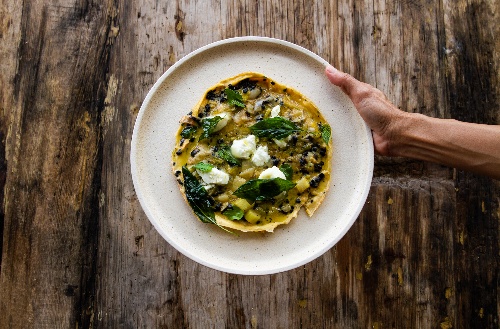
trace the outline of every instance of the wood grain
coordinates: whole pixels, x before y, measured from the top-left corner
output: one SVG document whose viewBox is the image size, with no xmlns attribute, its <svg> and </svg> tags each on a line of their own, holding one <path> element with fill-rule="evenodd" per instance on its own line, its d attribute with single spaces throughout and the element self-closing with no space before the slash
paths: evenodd
<svg viewBox="0 0 500 329">
<path fill-rule="evenodd" d="M 235 36 L 258 35 L 283 39 L 303 46 L 360 79 L 378 87 L 401 109 L 431 116 L 500 125 L 500 23 L 500 3 L 492 0 L 424 1 L 347 0 L 289 1 L 117 1 L 58 0 L 53 2 L 0 0 L 0 202 L 0 232 L 2 236 L 0 266 L 0 328 L 369 328 L 497 328 L 499 319 L 499 250 L 500 182 L 433 164 L 407 159 L 376 158 L 375 175 L 366 205 L 350 231 L 334 248 L 309 264 L 287 272 L 263 276 L 237 276 L 209 269 L 181 255 L 160 237 L 143 213 L 132 186 L 129 157 L 132 129 L 144 96 L 163 72 L 188 53 L 211 42 Z"/>
</svg>

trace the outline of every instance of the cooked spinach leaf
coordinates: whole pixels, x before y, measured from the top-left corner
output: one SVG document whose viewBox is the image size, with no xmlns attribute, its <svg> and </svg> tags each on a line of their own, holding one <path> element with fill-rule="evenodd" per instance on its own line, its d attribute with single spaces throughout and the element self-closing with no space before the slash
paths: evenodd
<svg viewBox="0 0 500 329">
<path fill-rule="evenodd" d="M 239 92 L 226 88 L 224 92 L 226 94 L 229 105 L 230 104 L 235 106 L 244 108 L 246 106 L 244 105 L 242 96 Z"/>
<path fill-rule="evenodd" d="M 233 194 L 241 198 L 244 198 L 252 202 L 259 201 L 268 200 L 276 196 L 285 191 L 292 189 L 296 184 L 290 181 L 279 178 L 272 179 L 256 179 L 250 180 L 244 184 L 239 187 Z"/>
<path fill-rule="evenodd" d="M 283 139 L 296 132 L 301 131 L 293 122 L 282 117 L 277 117 L 264 119 L 249 127 L 253 134 L 259 137 L 264 137 L 278 139 L 278 140 Z"/>
<path fill-rule="evenodd" d="M 213 132 L 218 123 L 222 120 L 222 117 L 218 116 L 214 116 L 216 117 L 206 118 L 202 119 L 201 124 L 203 131 L 203 132 L 198 140 L 202 140 L 208 138 Z"/>
<path fill-rule="evenodd" d="M 224 160 L 229 163 L 229 165 L 233 166 L 237 166 L 241 165 L 241 164 L 240 160 L 239 160 L 232 155 L 231 151 L 229 146 L 225 145 L 219 145 L 218 150 L 215 155 L 219 158 Z"/>
<path fill-rule="evenodd" d="M 182 172 L 184 180 L 184 184 L 185 194 L 189 204 L 195 213 L 199 218 L 202 222 L 214 224 L 218 226 L 222 229 L 228 232 L 233 233 L 217 224 L 213 207 L 215 202 L 205 189 L 199 182 L 196 178 L 187 168 L 188 167 L 182 166 Z"/>
<path fill-rule="evenodd" d="M 281 172 L 285 175 L 286 179 L 290 181 L 292 179 L 293 171 L 292 167 L 288 164 L 284 164 L 279 168 Z"/>
<path fill-rule="evenodd" d="M 223 213 L 228 219 L 233 220 L 240 220 L 242 219 L 244 215 L 244 211 L 238 207 L 234 205 L 233 204 L 231 208 L 229 208 L 229 207 L 224 210 Z"/>
<path fill-rule="evenodd" d="M 319 129 L 321 133 L 321 136 L 325 143 L 328 144 L 331 137 L 331 127 L 327 124 L 319 124 Z"/>
<path fill-rule="evenodd" d="M 216 224 L 214 212 L 212 207 L 215 202 L 212 197 L 208 195 L 207 191 L 205 189 L 194 176 L 187 168 L 183 165 L 182 170 L 184 181 L 184 185 L 186 197 L 195 214 L 199 217 L 202 222 Z"/>
<path fill-rule="evenodd" d="M 208 163 L 202 162 L 200 162 L 196 164 L 192 167 L 203 172 L 210 172 L 212 169 L 213 167 L 214 166 Z"/>
<path fill-rule="evenodd" d="M 180 136 L 187 139 L 190 138 L 196 133 L 197 129 L 197 127 L 191 126 L 186 126 L 181 132 Z"/>
</svg>

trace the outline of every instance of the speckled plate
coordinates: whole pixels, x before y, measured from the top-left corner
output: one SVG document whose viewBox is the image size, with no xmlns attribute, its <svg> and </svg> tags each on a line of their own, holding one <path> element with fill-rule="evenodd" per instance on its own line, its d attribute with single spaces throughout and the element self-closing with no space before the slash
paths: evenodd
<svg viewBox="0 0 500 329">
<path fill-rule="evenodd" d="M 357 218 L 365 202 L 371 184 L 374 154 L 371 133 L 348 98 L 336 87 L 330 84 L 323 72 L 327 62 L 315 54 L 297 45 L 280 40 L 260 37 L 245 37 L 223 40 L 203 47 L 187 55 L 166 71 L 154 85 L 144 100 L 135 124 L 131 146 L 131 169 L 134 186 L 140 202 L 148 218 L 165 240 L 186 256 L 206 266 L 226 272 L 249 275 L 271 274 L 292 269 L 309 262 L 326 252 L 342 238 Z M 247 233 L 229 234 L 213 225 L 201 223 L 195 216 L 181 195 L 171 169 L 171 155 L 180 118 L 191 110 L 206 90 L 221 80 L 234 76 L 245 71 L 259 72 L 302 93 L 317 105 L 331 126 L 334 149 L 330 189 L 323 203 L 311 219 L 301 210 L 298 217 L 288 225 L 280 226 L 272 233 Z"/>
</svg>

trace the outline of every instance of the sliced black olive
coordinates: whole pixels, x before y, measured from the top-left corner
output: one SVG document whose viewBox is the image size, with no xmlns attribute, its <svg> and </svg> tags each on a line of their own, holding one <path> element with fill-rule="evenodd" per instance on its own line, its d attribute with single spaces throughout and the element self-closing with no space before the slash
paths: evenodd
<svg viewBox="0 0 500 329">
<path fill-rule="evenodd" d="M 251 90 L 255 88 L 257 83 L 256 81 L 252 81 L 248 78 L 247 78 L 235 85 L 236 89 L 243 89 L 244 94 L 245 93 L 249 90 Z M 244 90 L 246 89 L 247 91 Z"/>
<path fill-rule="evenodd" d="M 215 89 L 213 90 L 209 90 L 211 91 L 207 92 L 206 99 L 211 100 L 216 100 L 217 98 L 216 90 Z"/>
<path fill-rule="evenodd" d="M 217 202 L 214 207 L 214 210 L 217 211 L 221 211 L 222 207 L 222 203 L 218 202 Z"/>
<path fill-rule="evenodd" d="M 190 115 L 190 119 L 191 119 L 197 123 L 201 122 L 200 121 L 200 119 L 201 118 L 197 117 Z"/>
<path fill-rule="evenodd" d="M 310 185 L 310 186 L 314 188 L 318 187 L 320 183 L 324 178 L 325 177 L 324 173 L 320 173 L 320 174 L 312 179 L 311 178 Z"/>
<path fill-rule="evenodd" d="M 192 150 L 190 154 L 192 158 L 193 157 L 197 155 L 195 154 L 198 154 L 200 151 L 200 149 L 198 148 L 196 148 Z"/>
</svg>

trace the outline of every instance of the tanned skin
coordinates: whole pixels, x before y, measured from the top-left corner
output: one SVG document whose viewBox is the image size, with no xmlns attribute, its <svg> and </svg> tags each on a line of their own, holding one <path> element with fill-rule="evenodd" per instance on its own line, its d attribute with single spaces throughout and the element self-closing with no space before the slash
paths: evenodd
<svg viewBox="0 0 500 329">
<path fill-rule="evenodd" d="M 328 65 L 324 71 L 330 82 L 341 88 L 352 101 L 361 116 L 372 130 L 375 152 L 380 155 L 405 157 L 437 163 L 485 175 L 500 180 L 500 126 L 469 123 L 459 121 L 452 119 L 441 119 L 429 117 L 421 114 L 402 111 L 392 104 L 380 90 L 368 84 L 359 81 L 348 74 L 340 71 Z"/>
</svg>

